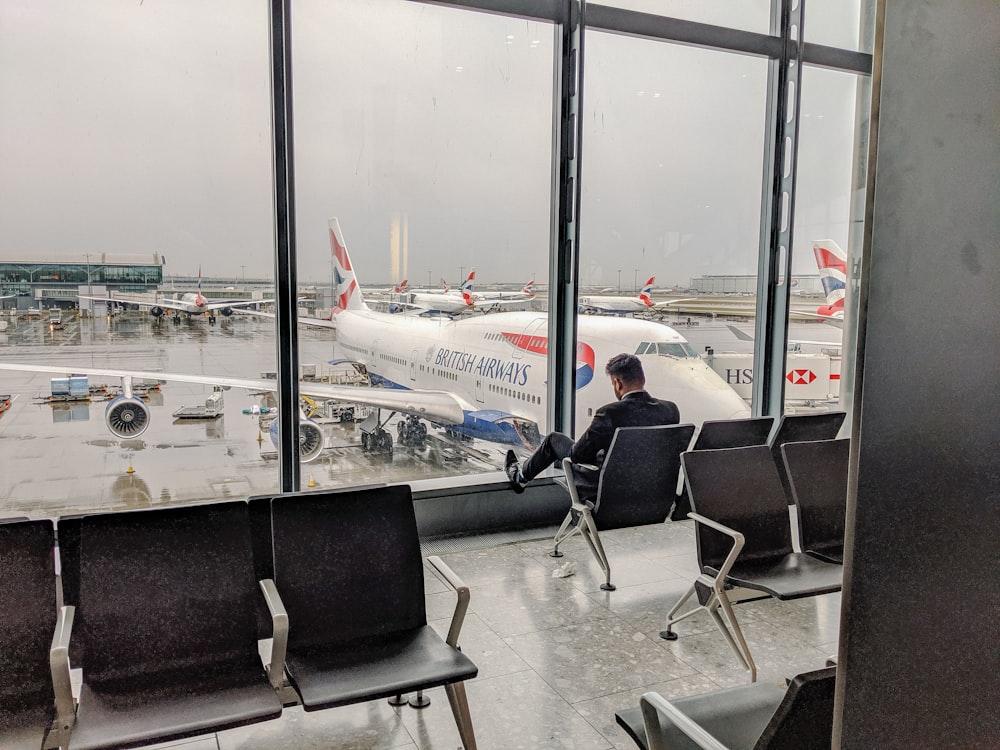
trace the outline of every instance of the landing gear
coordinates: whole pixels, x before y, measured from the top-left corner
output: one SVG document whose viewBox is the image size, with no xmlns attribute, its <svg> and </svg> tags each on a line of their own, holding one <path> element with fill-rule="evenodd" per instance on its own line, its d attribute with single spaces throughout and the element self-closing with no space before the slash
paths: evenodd
<svg viewBox="0 0 1000 750">
<path fill-rule="evenodd" d="M 384 428 L 384 424 L 380 420 L 380 410 L 376 410 L 359 425 L 362 433 L 362 447 L 365 453 L 373 453 L 392 457 L 392 436 Z"/>
<path fill-rule="evenodd" d="M 176 314 L 172 316 L 172 322 L 177 326 L 180 322 L 180 314 Z"/>
<path fill-rule="evenodd" d="M 422 448 L 425 444 L 427 436 L 427 426 L 415 415 L 408 415 L 404 420 L 397 423 L 398 440 L 403 446 Z"/>
<path fill-rule="evenodd" d="M 213 326 L 216 325 L 216 315 L 214 314 L 209 314 L 209 325 Z"/>
</svg>

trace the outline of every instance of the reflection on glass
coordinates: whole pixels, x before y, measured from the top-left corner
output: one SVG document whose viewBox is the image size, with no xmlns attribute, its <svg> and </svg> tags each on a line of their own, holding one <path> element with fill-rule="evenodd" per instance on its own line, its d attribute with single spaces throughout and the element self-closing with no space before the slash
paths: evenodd
<svg viewBox="0 0 1000 750">
<path fill-rule="evenodd" d="M 592 32 L 588 34 L 585 76 L 580 274 L 581 300 L 597 292 L 639 297 L 644 303 L 628 318 L 603 319 L 624 350 L 636 351 L 643 360 L 650 393 L 677 402 L 684 423 L 748 415 L 754 343 L 736 337 L 725 323 L 737 323 L 752 331 L 753 296 L 736 296 L 720 280 L 737 281 L 751 295 L 755 287 L 760 214 L 762 152 L 767 62 L 754 58 Z M 596 316 L 580 317 L 580 339 Z M 629 348 L 626 343 L 633 334 L 639 340 Z M 638 282 L 649 279 L 640 291 Z"/>
<path fill-rule="evenodd" d="M 531 445 L 545 429 L 547 330 L 546 309 L 551 178 L 553 28 L 547 24 L 393 0 L 366 2 L 296 2 L 293 17 L 295 87 L 298 274 L 303 285 L 315 291 L 316 316 L 331 317 L 332 330 L 300 325 L 300 342 L 316 343 L 316 354 L 302 356 L 302 368 L 315 363 L 318 380 L 344 383 L 366 396 L 359 402 L 319 398 L 312 422 L 322 430 L 325 449 L 303 469 L 304 483 L 315 488 L 380 481 L 408 481 L 497 471 L 507 447 Z"/>
<path fill-rule="evenodd" d="M 873 51 L 873 35 L 875 7 L 875 0 L 808 0 L 804 21 L 806 42 L 870 53 Z"/>
<path fill-rule="evenodd" d="M 174 420 L 175 411 L 203 407 L 213 393 L 213 383 L 134 381 L 92 370 L 251 378 L 275 367 L 274 325 L 236 311 L 242 299 L 271 297 L 273 260 L 266 2 L 227 0 L 139 3 L 123 0 L 76 6 L 44 1 L 0 4 L 0 89 L 5 107 L 0 123 L 0 219 L 6 244 L 0 260 L 0 294 L 15 293 L 0 306 L 19 308 L 2 316 L 3 361 L 26 369 L 0 372 L 0 391 L 16 397 L 0 419 L 0 445 L 5 467 L 0 474 L 0 513 L 49 516 L 87 510 L 206 500 L 272 491 L 277 487 L 276 463 L 261 460 L 257 425 L 239 410 L 254 399 L 245 389 L 228 392 L 224 406 L 231 419 Z M 86 373 L 82 394 L 57 384 L 73 373 Z M 175 311 L 187 296 L 206 304 Z M 230 301 L 210 317 L 203 312 L 222 300 Z"/>
<path fill-rule="evenodd" d="M 840 396 L 843 361 L 842 342 L 849 242 L 851 234 L 851 206 L 863 205 L 863 194 L 857 194 L 852 185 L 864 185 L 863 174 L 858 182 L 854 173 L 864 162 L 858 158 L 855 140 L 856 103 L 860 78 L 855 75 L 806 66 L 802 72 L 802 85 L 793 256 L 793 281 L 789 326 L 789 351 L 786 364 L 786 409 L 793 410 L 805 408 L 844 409 Z"/>
</svg>

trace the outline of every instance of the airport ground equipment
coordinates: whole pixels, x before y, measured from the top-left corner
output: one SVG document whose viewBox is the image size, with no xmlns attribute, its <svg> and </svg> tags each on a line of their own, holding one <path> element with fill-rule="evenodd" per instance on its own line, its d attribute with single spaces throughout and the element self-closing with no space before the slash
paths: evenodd
<svg viewBox="0 0 1000 750">
<path fill-rule="evenodd" d="M 736 587 L 756 590 L 782 600 L 831 593 L 842 589 L 843 567 L 793 550 L 789 513 L 778 475 L 767 445 L 718 450 L 685 452 L 681 457 L 688 491 L 694 511 L 689 515 L 695 522 L 699 574 L 688 591 L 677 601 L 667 614 L 665 630 L 659 635 L 669 641 L 677 638 L 672 626 L 701 610 L 707 611 L 740 661 L 756 682 L 756 666 L 735 615 L 727 588 Z M 675 616 L 692 595 L 696 593 L 699 605 L 680 615 Z"/>
<path fill-rule="evenodd" d="M 83 516 L 79 521 L 79 611 L 85 615 L 85 626 L 63 634 L 65 647 L 79 640 L 85 648 L 85 668 L 70 746 L 75 750 L 131 747 L 213 732 L 278 717 L 282 707 L 259 660 L 254 603 L 259 594 L 254 574 L 247 503 L 228 502 L 177 508 Z"/>
<path fill-rule="evenodd" d="M 0 746 L 6 750 L 34 750 L 59 746 L 59 731 L 49 732 L 55 713 L 50 661 L 50 648 L 57 623 L 56 608 L 56 583 L 53 559 L 54 531 L 51 520 L 0 520 L 0 676 Z M 69 687 L 69 670 L 63 674 Z M 42 744 L 48 733 L 48 741 Z"/>
<path fill-rule="evenodd" d="M 800 549 L 820 559 L 838 563 L 843 563 L 850 439 L 845 439 L 787 443 L 780 448 L 792 492 L 798 522 Z"/>
<path fill-rule="evenodd" d="M 836 668 L 827 668 L 794 676 L 786 690 L 771 683 L 758 683 L 669 700 L 654 692 L 643 694 L 639 707 L 616 712 L 616 720 L 642 750 L 677 750 L 681 749 L 726 750 L 825 750 L 831 747 L 832 735 Z"/>
<path fill-rule="evenodd" d="M 782 414 L 768 442 L 774 464 L 778 472 L 779 479 L 788 505 L 793 505 L 792 492 L 780 451 L 781 447 L 784 443 L 835 439 L 846 417 L 846 412 L 823 412 L 806 414 Z"/>
<path fill-rule="evenodd" d="M 409 705 L 419 708 L 429 703 L 422 690 L 444 685 L 464 748 L 474 750 L 476 744 L 463 682 L 479 673 L 476 665 L 461 652 L 458 640 L 469 601 L 469 588 L 436 556 L 428 560 L 458 595 L 448 637 L 443 641 L 426 621 L 423 566 L 410 486 L 398 485 L 335 493 L 307 493 L 271 499 L 271 514 L 275 602 L 287 613 L 289 632 L 286 649 L 273 648 L 270 672 L 273 683 L 282 673 L 282 664 L 306 712 L 384 698 L 400 705 L 404 693 L 416 692 Z"/>
<path fill-rule="evenodd" d="M 601 590 L 612 591 L 616 588 L 611 582 L 610 564 L 597 531 L 664 522 L 675 499 L 681 453 L 689 447 L 694 431 L 693 424 L 617 428 L 601 468 L 574 464 L 568 457 L 562 462 L 572 505 L 554 539 L 551 557 L 562 557 L 558 546 L 575 533 L 581 534 L 606 575 Z"/>
</svg>

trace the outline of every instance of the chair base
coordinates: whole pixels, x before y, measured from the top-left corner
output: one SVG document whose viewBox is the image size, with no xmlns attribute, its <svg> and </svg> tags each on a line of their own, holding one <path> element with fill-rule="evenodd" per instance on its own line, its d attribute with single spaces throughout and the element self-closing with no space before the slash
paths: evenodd
<svg viewBox="0 0 1000 750">
<path fill-rule="evenodd" d="M 660 637 L 665 640 L 673 641 L 678 639 L 678 634 L 670 630 L 663 630 L 658 633 Z"/>
<path fill-rule="evenodd" d="M 422 709 L 430 705 L 431 701 L 422 691 L 418 691 L 416 695 L 408 701 L 409 706 L 416 709 Z"/>
<path fill-rule="evenodd" d="M 618 588 L 613 584 L 609 583 L 605 583 L 600 585 L 600 589 L 606 591 L 614 591 Z"/>
<path fill-rule="evenodd" d="M 407 694 L 398 694 L 387 699 L 387 703 L 392 706 L 397 707 L 409 704 L 408 698 Z"/>
<path fill-rule="evenodd" d="M 549 556 L 555 558 L 560 558 L 564 556 L 563 553 L 559 552 L 558 549 L 556 549 L 549 553 Z"/>
</svg>

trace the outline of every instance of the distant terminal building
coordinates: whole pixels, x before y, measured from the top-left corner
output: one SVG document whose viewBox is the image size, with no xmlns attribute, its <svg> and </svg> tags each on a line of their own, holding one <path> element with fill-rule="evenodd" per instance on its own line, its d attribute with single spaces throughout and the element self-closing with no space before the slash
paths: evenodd
<svg viewBox="0 0 1000 750">
<path fill-rule="evenodd" d="M 78 308 L 78 295 L 106 295 L 112 292 L 139 294 L 155 290 L 163 283 L 163 258 L 158 254 L 109 254 L 94 253 L 36 258 L 0 257 L 0 296 L 15 295 L 12 299 L 0 299 L 0 306 L 6 309 L 50 308 L 57 307 L 65 309 Z"/>
<path fill-rule="evenodd" d="M 757 290 L 757 277 L 753 275 L 707 275 L 692 278 L 690 290 L 706 294 L 755 294 Z M 818 275 L 795 275 L 792 280 L 792 293 L 807 295 L 822 295 L 822 286 Z"/>
</svg>

